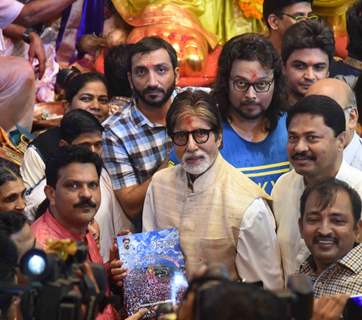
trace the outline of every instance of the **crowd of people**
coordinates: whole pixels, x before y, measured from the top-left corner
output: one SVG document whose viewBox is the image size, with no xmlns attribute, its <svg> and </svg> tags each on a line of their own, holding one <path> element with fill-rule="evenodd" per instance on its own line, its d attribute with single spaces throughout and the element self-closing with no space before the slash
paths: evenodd
<svg viewBox="0 0 362 320">
<path fill-rule="evenodd" d="M 9 158 L 0 160 L 0 241 L 5 238 L 15 245 L 15 257 L 4 241 L 0 246 L 0 282 L 17 283 L 17 266 L 24 253 L 34 247 L 46 249 L 48 240 L 70 239 L 84 242 L 88 249 L 87 261 L 104 265 L 108 280 L 107 295 L 122 295 L 123 279 L 128 275 L 114 239 L 121 234 L 172 228 L 177 228 L 190 279 L 208 266 L 223 263 L 229 281 L 219 283 L 202 305 L 191 285 L 178 312 L 178 319 L 287 319 L 284 307 L 273 293 L 287 288 L 289 276 L 304 275 L 313 283 L 314 312 L 310 319 L 340 319 L 348 297 L 362 294 L 362 203 L 362 139 L 359 135 L 359 111 L 362 106 L 362 0 L 357 1 L 347 12 L 348 56 L 343 62 L 335 59 L 334 31 L 313 12 L 312 0 L 264 0 L 263 12 L 268 34 L 249 33 L 236 36 L 224 44 L 219 57 L 216 81 L 211 88 L 179 88 L 177 82 L 180 74 L 177 53 L 171 44 L 157 36 L 149 36 L 132 45 L 124 45 L 111 49 L 105 59 L 105 75 L 95 72 L 71 72 L 62 83 L 65 100 L 64 115 L 59 124 L 37 135 L 29 144 L 18 167 Z M 11 56 L 0 56 L 0 126 L 13 142 L 21 134 L 31 132 L 35 92 L 35 77 L 42 77 L 45 71 L 44 52 L 40 38 L 31 26 L 57 16 L 75 0 L 33 0 L 24 4 L 14 0 L 0 0 L 0 27 L 5 34 L 29 43 L 29 61 Z M 123 308 L 107 305 L 96 319 L 121 319 Z M 10 299 L 0 314 L 16 319 Z M 141 310 L 127 319 L 141 319 L 148 310 Z M 258 284 L 271 292 L 263 291 L 254 284 Z M 239 282 L 253 284 L 242 287 Z"/>
</svg>

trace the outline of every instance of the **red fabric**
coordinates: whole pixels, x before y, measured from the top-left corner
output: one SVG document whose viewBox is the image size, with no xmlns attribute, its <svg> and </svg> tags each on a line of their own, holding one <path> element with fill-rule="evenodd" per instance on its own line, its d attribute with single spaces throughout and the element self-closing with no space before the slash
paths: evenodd
<svg viewBox="0 0 362 320">
<path fill-rule="evenodd" d="M 336 51 L 336 55 L 344 59 L 348 56 L 347 46 L 348 40 L 347 34 L 342 36 L 339 36 L 335 37 L 336 45 L 335 43 Z"/>
<path fill-rule="evenodd" d="M 104 74 L 104 63 L 105 53 L 105 49 L 101 49 L 97 56 L 95 60 L 94 67 L 97 72 Z"/>
<path fill-rule="evenodd" d="M 48 209 L 44 214 L 35 221 L 31 226 L 32 231 L 37 242 L 37 246 L 39 246 L 44 249 L 45 247 L 46 240 L 51 239 L 57 240 L 66 239 L 70 239 L 76 241 L 83 241 L 87 244 L 88 248 L 88 257 L 90 262 L 101 264 L 103 265 L 103 260 L 100 254 L 99 250 L 95 241 L 91 234 L 87 231 L 85 238 L 83 235 L 74 233 L 68 230 L 55 219 Z M 103 313 L 98 315 L 95 320 L 112 320 L 117 318 L 111 305 L 108 305 L 105 309 Z"/>
</svg>

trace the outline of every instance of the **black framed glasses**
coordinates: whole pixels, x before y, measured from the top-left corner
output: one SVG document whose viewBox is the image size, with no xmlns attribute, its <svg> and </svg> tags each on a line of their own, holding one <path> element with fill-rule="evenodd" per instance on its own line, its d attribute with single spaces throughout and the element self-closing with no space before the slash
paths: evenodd
<svg viewBox="0 0 362 320">
<path fill-rule="evenodd" d="M 210 132 L 215 131 L 212 129 L 195 129 L 197 130 L 189 131 L 178 131 L 174 132 L 171 134 L 171 138 L 174 144 L 178 146 L 185 146 L 188 142 L 190 134 L 192 135 L 194 141 L 198 144 L 203 144 L 207 142 L 209 138 Z"/>
<path fill-rule="evenodd" d="M 320 18 L 317 14 L 313 13 L 309 13 L 308 15 L 298 14 L 292 15 L 282 12 L 281 11 L 281 15 L 283 15 L 287 16 L 292 19 L 296 22 L 299 22 L 303 20 L 319 20 Z"/>
<path fill-rule="evenodd" d="M 246 93 L 249 89 L 252 86 L 256 93 L 264 93 L 269 91 L 272 83 L 273 83 L 274 79 L 268 80 L 262 80 L 252 83 L 242 79 L 236 78 L 238 79 L 231 79 L 234 90 L 239 91 Z"/>
</svg>

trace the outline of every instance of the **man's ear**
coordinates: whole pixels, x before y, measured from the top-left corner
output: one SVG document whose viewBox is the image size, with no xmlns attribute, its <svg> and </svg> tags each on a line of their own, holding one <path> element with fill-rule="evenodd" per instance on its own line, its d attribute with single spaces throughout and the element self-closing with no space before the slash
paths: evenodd
<svg viewBox="0 0 362 320">
<path fill-rule="evenodd" d="M 355 107 L 353 107 L 349 114 L 348 127 L 348 129 L 353 130 L 355 130 L 357 126 L 358 122 L 359 115 L 358 113 L 358 109 Z"/>
<path fill-rule="evenodd" d="M 337 145 L 338 151 L 344 152 L 343 151 L 346 145 L 347 139 L 347 133 L 348 132 L 344 131 L 342 132 L 336 137 L 337 139 Z"/>
<path fill-rule="evenodd" d="M 50 206 L 55 206 L 55 190 L 52 186 L 48 185 L 47 184 L 44 188 L 44 192 L 49 202 Z"/>
<path fill-rule="evenodd" d="M 303 237 L 303 231 L 302 233 L 303 229 L 303 222 L 302 218 L 299 218 L 298 220 L 298 224 L 301 237 L 302 239 Z"/>
<path fill-rule="evenodd" d="M 181 68 L 177 67 L 174 69 L 175 77 L 175 83 L 178 83 L 180 76 L 180 69 Z"/>
<path fill-rule="evenodd" d="M 272 30 L 278 30 L 279 28 L 279 24 L 280 18 L 276 15 L 272 13 L 268 16 L 267 21 L 268 24 Z"/>
<path fill-rule="evenodd" d="M 222 140 L 223 136 L 221 132 L 215 137 L 217 138 L 216 142 L 219 150 L 221 150 L 223 146 L 223 138 Z"/>
<path fill-rule="evenodd" d="M 64 104 L 64 114 L 65 114 L 71 110 L 70 105 L 71 104 L 67 101 L 65 101 Z"/>
<path fill-rule="evenodd" d="M 357 242 L 361 243 L 362 241 L 362 221 L 361 219 L 357 222 L 355 230 L 356 239 L 356 243 Z"/>
<path fill-rule="evenodd" d="M 127 72 L 127 76 L 129 84 L 132 90 L 134 89 L 133 83 L 132 80 L 131 73 L 129 72 Z"/>
</svg>

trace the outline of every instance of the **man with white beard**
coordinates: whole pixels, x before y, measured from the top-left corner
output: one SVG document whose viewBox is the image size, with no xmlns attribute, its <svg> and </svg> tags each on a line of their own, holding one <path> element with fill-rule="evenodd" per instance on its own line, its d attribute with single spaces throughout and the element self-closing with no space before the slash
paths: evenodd
<svg viewBox="0 0 362 320">
<path fill-rule="evenodd" d="M 222 121 L 215 102 L 207 93 L 199 91 L 192 92 L 186 91 L 176 97 L 167 113 L 166 122 L 167 132 L 172 140 L 176 154 L 181 163 L 174 167 L 161 170 L 154 175 L 147 191 L 143 212 L 143 230 L 147 231 L 174 227 L 178 229 L 180 234 L 181 247 L 186 259 L 186 269 L 189 274 L 206 264 L 213 263 L 224 263 L 233 279 L 240 279 L 247 282 L 262 282 L 267 289 L 280 289 L 283 285 L 280 253 L 276 238 L 274 217 L 266 202 L 270 198 L 265 192 L 246 176 L 226 162 L 218 152 L 222 141 Z"/>
</svg>

